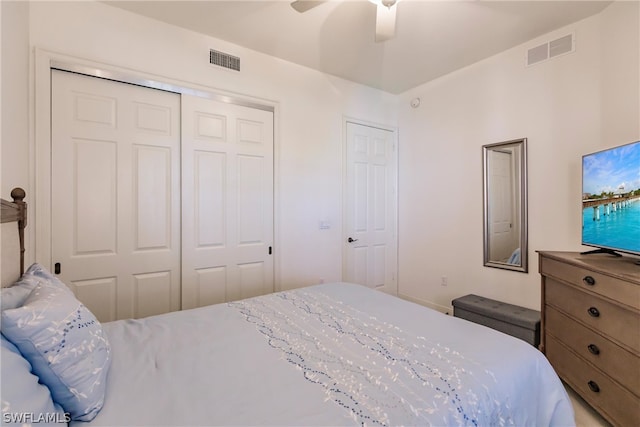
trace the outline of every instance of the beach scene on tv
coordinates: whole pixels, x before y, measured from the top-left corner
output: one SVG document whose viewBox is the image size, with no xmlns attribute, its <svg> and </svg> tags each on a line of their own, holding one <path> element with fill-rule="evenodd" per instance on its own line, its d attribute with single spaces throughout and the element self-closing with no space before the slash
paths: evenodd
<svg viewBox="0 0 640 427">
<path fill-rule="evenodd" d="M 582 243 L 586 245 L 640 254 L 640 141 L 633 143 L 583 156 Z"/>
</svg>

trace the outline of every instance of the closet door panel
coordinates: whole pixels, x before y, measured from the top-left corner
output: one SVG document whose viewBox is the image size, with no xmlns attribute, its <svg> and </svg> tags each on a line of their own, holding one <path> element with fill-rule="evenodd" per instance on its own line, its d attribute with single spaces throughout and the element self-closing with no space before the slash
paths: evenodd
<svg viewBox="0 0 640 427">
<path fill-rule="evenodd" d="M 72 233 L 73 245 L 72 254 L 77 257 L 104 254 L 115 254 L 117 242 L 117 147 L 115 141 L 105 141 L 81 139 L 74 138 L 70 141 L 73 152 L 72 166 L 73 184 L 69 192 L 73 201 L 72 212 L 74 228 L 68 231 Z"/>
<path fill-rule="evenodd" d="M 135 227 L 136 232 L 134 250 L 138 251 L 153 250 L 169 250 L 172 246 L 172 189 L 171 150 L 165 147 L 134 146 L 133 174 L 134 178 L 133 197 L 134 205 Z"/>
<path fill-rule="evenodd" d="M 103 321 L 145 316 L 180 309 L 180 98 L 178 94 L 52 69 L 52 139 L 51 143 L 52 175 L 51 180 L 52 210 L 51 227 L 52 262 L 61 264 L 59 278 L 70 286 L 78 298 Z"/>
<path fill-rule="evenodd" d="M 182 95 L 182 116 L 183 120 L 182 147 L 183 169 L 182 215 L 183 221 L 182 294 L 183 308 L 190 308 L 267 293 L 274 290 L 272 245 L 273 241 L 273 113 L 209 99 Z"/>
<path fill-rule="evenodd" d="M 226 153 L 198 151 L 194 153 L 195 168 L 194 173 L 194 212 L 196 248 L 224 247 L 226 243 L 226 174 Z"/>
</svg>

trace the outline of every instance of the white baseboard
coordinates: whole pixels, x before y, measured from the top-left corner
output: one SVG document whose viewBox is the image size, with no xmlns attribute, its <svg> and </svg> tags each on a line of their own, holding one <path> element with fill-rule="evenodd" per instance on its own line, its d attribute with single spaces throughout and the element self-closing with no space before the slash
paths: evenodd
<svg viewBox="0 0 640 427">
<path fill-rule="evenodd" d="M 453 306 L 445 306 L 437 304 L 427 301 L 412 297 L 399 293 L 398 292 L 398 297 L 427 307 L 438 311 L 448 315 L 453 315 Z"/>
</svg>

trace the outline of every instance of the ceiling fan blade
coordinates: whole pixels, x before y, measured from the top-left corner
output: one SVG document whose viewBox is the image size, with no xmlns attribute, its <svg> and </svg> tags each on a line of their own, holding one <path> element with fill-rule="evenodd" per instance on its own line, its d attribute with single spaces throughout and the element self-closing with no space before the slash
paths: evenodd
<svg viewBox="0 0 640 427">
<path fill-rule="evenodd" d="M 381 4 L 377 6 L 376 27 L 376 31 L 375 42 L 382 42 L 390 39 L 395 36 L 396 14 L 397 6 L 397 2 L 389 7 L 385 6 Z"/>
<path fill-rule="evenodd" d="M 302 13 L 307 11 L 329 0 L 296 0 L 291 3 L 292 8 L 296 10 L 297 12 Z"/>
</svg>

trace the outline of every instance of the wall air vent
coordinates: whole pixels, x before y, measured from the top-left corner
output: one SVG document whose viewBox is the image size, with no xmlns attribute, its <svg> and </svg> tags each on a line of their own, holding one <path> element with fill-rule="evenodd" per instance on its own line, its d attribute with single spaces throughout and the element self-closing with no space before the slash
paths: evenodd
<svg viewBox="0 0 640 427">
<path fill-rule="evenodd" d="M 240 71 L 240 58 L 226 53 L 211 49 L 210 50 L 210 55 L 209 60 L 210 64 L 216 65 L 221 67 L 226 68 L 231 70 Z"/>
<path fill-rule="evenodd" d="M 532 65 L 536 63 L 544 61 L 548 59 L 548 43 L 532 48 L 527 51 L 527 65 Z"/>
<path fill-rule="evenodd" d="M 527 50 L 526 65 L 530 66 L 547 60 L 556 57 L 569 53 L 574 52 L 575 48 L 574 37 L 573 33 L 532 48 Z"/>
<path fill-rule="evenodd" d="M 568 35 L 549 42 L 549 57 L 551 58 L 559 56 L 564 54 L 574 52 L 573 34 Z"/>
</svg>

